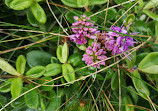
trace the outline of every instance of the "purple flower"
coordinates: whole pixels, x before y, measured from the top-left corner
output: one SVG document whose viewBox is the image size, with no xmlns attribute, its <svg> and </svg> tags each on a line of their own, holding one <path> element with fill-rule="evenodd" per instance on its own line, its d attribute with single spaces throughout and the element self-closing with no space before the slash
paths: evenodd
<svg viewBox="0 0 158 111">
<path fill-rule="evenodd" d="M 75 43 L 80 44 L 86 44 L 87 42 L 87 38 L 94 39 L 98 38 L 96 37 L 98 36 L 94 35 L 100 32 L 97 28 L 99 27 L 95 26 L 94 25 L 95 22 L 88 22 L 90 21 L 87 21 L 91 19 L 88 17 L 85 16 L 87 15 L 81 15 L 81 18 L 80 18 L 76 16 L 74 16 L 74 19 L 77 21 L 72 24 L 72 28 L 71 28 L 73 33 L 75 34 L 70 35 L 70 40 Z"/>
<path fill-rule="evenodd" d="M 122 25 L 121 27 L 115 26 L 117 27 L 112 26 L 110 29 L 111 31 L 109 31 L 106 33 L 102 33 L 101 37 L 102 36 L 104 38 L 105 42 L 105 49 L 108 51 L 112 51 L 112 55 L 115 55 L 128 51 L 130 46 L 133 47 L 134 47 L 135 42 L 136 43 L 132 37 L 126 36 L 121 36 L 123 35 L 119 34 L 120 33 L 124 34 L 128 34 L 127 28 L 125 29 L 126 28 Z M 130 56 L 126 57 L 130 60 L 131 60 L 131 57 Z M 127 54 L 128 53 L 124 53 L 125 57 Z M 117 33 L 115 32 L 119 32 L 119 33 Z M 113 31 L 114 31 L 113 33 L 112 31 Z M 122 58 L 122 55 L 121 56 Z"/>
<path fill-rule="evenodd" d="M 106 53 L 107 52 L 100 48 L 102 47 L 99 45 L 102 45 L 96 42 L 93 42 L 92 45 L 92 47 L 88 46 L 88 48 L 86 50 L 86 54 L 83 55 L 82 61 L 85 61 L 85 64 L 90 65 L 97 62 L 98 62 L 100 63 L 98 63 L 91 66 L 96 67 L 99 69 L 100 69 L 100 65 L 105 65 L 105 61 L 100 62 L 99 61 L 103 60 L 107 58 L 107 56 L 105 56 Z"/>
</svg>

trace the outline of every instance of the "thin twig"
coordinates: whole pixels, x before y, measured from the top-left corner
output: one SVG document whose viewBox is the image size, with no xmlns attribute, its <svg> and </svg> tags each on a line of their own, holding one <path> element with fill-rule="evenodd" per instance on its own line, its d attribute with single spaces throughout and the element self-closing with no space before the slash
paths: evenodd
<svg viewBox="0 0 158 111">
<path fill-rule="evenodd" d="M 69 36 L 64 35 L 56 33 L 48 32 L 39 31 L 31 30 L 17 29 L 0 29 L 0 31 L 7 30 L 16 31 L 29 32 L 38 33 L 47 34 L 51 34 L 56 36 L 69 37 Z"/>
<path fill-rule="evenodd" d="M 28 44 L 20 47 L 12 48 L 12 49 L 8 49 L 8 50 L 0 51 L 0 56 L 1 54 L 7 53 L 12 51 L 19 50 L 19 49 L 27 48 L 28 47 L 48 40 L 47 40 L 50 39 L 49 37 L 53 36 L 53 35 L 48 36 L 48 37 L 38 41 L 30 44 Z M 54 38 L 54 37 L 53 38 Z M 48 39 L 47 38 L 48 38 Z"/>
<path fill-rule="evenodd" d="M 99 110 L 94 97 L 89 87 L 88 88 L 88 84 L 87 86 L 89 91 L 95 104 L 97 111 L 99 111 Z"/>
<path fill-rule="evenodd" d="M 121 111 L 121 86 L 120 73 L 119 64 L 117 64 L 118 72 L 119 84 L 119 111 Z"/>
<path fill-rule="evenodd" d="M 46 0 L 46 2 L 48 6 L 49 9 L 56 20 L 59 25 L 65 33 L 68 37 L 69 35 L 66 31 L 61 24 L 52 10 L 48 1 L 49 0 Z"/>
<path fill-rule="evenodd" d="M 108 12 L 109 11 L 107 10 L 105 16 L 104 23 L 104 27 L 105 27 L 107 15 Z M 109 0 L 108 0 L 107 7 L 107 9 L 108 9 L 109 5 Z"/>
<path fill-rule="evenodd" d="M 108 98 L 103 90 L 102 89 L 103 94 L 105 97 L 110 106 L 112 110 L 112 111 L 116 111 L 115 110 Z"/>
<path fill-rule="evenodd" d="M 111 9 L 122 5 L 125 4 L 135 1 L 136 0 L 130 0 L 125 2 L 124 2 L 120 4 L 115 5 L 111 7 L 105 9 L 101 11 L 97 12 L 92 15 L 88 16 L 91 17 L 105 11 Z"/>
<path fill-rule="evenodd" d="M 145 73 L 146 75 L 154 86 L 155 86 L 156 89 L 157 87 L 153 81 L 152 80 L 147 73 Z"/>
<path fill-rule="evenodd" d="M 157 111 L 154 105 L 154 104 L 148 95 L 144 90 L 145 89 L 141 88 L 146 95 L 149 101 L 152 105 L 154 109 L 154 111 Z"/>
</svg>

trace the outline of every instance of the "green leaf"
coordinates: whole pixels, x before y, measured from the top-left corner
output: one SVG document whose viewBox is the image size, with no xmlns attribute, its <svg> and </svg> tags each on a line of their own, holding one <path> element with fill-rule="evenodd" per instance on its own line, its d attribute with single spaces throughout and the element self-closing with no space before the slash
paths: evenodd
<svg viewBox="0 0 158 111">
<path fill-rule="evenodd" d="M 34 3 L 31 7 L 32 12 L 37 21 L 43 24 L 46 22 L 47 18 L 45 13 L 43 9 L 38 3 Z"/>
<path fill-rule="evenodd" d="M 26 76 L 30 77 L 31 78 L 37 78 L 41 77 L 44 73 L 45 71 L 45 67 L 43 66 L 34 66 L 36 67 L 32 67 L 29 71 L 26 72 Z"/>
<path fill-rule="evenodd" d="M 75 80 L 75 72 L 73 67 L 69 64 L 62 64 L 62 73 L 64 77 L 67 82 L 71 82 Z"/>
<path fill-rule="evenodd" d="M 51 59 L 52 55 L 46 52 L 38 50 L 36 50 L 29 52 L 27 55 L 27 62 L 30 67 L 39 66 L 44 66 L 48 65 L 51 61 Z"/>
<path fill-rule="evenodd" d="M 106 3 L 108 0 L 89 0 L 89 5 L 98 5 Z"/>
<path fill-rule="evenodd" d="M 63 46 L 61 45 L 58 46 L 57 51 L 57 57 L 61 63 L 66 63 L 68 58 L 69 53 L 69 49 L 67 43 L 65 42 Z"/>
<path fill-rule="evenodd" d="M 139 9 L 140 7 L 141 11 L 144 5 L 144 1 L 142 0 L 141 0 L 137 3 L 139 4 Z"/>
<path fill-rule="evenodd" d="M 106 74 L 106 78 L 105 76 L 106 80 L 107 80 L 111 79 L 115 73 L 114 72 L 111 68 L 109 68 L 107 73 Z"/>
<path fill-rule="evenodd" d="M 7 80 L 1 84 L 0 85 L 0 92 L 1 92 L 5 93 L 3 92 L 9 92 L 10 90 L 11 84 L 11 80 L 13 79 L 9 79 Z"/>
<path fill-rule="evenodd" d="M 111 20 L 117 15 L 117 12 L 116 9 L 113 8 L 108 10 L 107 17 L 106 17 L 106 21 Z M 98 17 L 99 20 L 98 21 L 99 23 L 102 23 L 105 20 L 106 11 L 99 13 L 98 15 L 100 16 L 100 17 Z M 100 17 L 102 17 L 100 18 Z M 103 18 L 101 19 L 101 18 Z"/>
<path fill-rule="evenodd" d="M 113 0 L 118 4 L 120 4 L 124 2 L 127 2 L 127 0 Z M 134 4 L 133 3 L 129 3 L 127 4 L 122 5 L 120 6 L 126 7 L 130 7 Z"/>
<path fill-rule="evenodd" d="M 153 37 L 155 34 L 156 23 L 157 22 L 153 20 L 149 22 L 148 22 L 147 26 L 151 31 Z"/>
<path fill-rule="evenodd" d="M 19 98 L 15 101 L 11 103 L 11 106 L 15 108 L 25 105 L 24 97 L 23 96 Z"/>
<path fill-rule="evenodd" d="M 78 75 L 84 76 L 89 75 L 95 72 L 93 71 L 95 70 L 91 70 L 87 68 L 82 69 L 80 68 L 87 66 L 83 63 L 80 63 L 82 64 L 78 64 L 80 65 L 76 67 L 75 70 Z"/>
<path fill-rule="evenodd" d="M 24 95 L 25 101 L 27 106 L 31 108 L 37 108 L 39 103 L 39 99 L 37 90 L 35 89 L 29 92 Z M 24 86 L 29 90 L 35 87 L 31 84 Z"/>
<path fill-rule="evenodd" d="M 3 107 L 7 102 L 7 97 L 6 97 L 2 95 L 0 95 L 0 109 L 2 105 Z"/>
<path fill-rule="evenodd" d="M 133 104 L 131 98 L 127 95 L 126 95 L 123 100 L 123 101 L 125 105 L 125 111 L 134 111 L 134 106 L 129 106 L 129 104 L 132 105 Z"/>
<path fill-rule="evenodd" d="M 39 24 L 35 17 L 34 16 L 30 8 L 27 10 L 27 19 L 32 26 L 37 27 L 39 26 Z"/>
<path fill-rule="evenodd" d="M 128 86 L 129 91 L 128 89 L 128 91 L 130 95 L 132 98 L 134 104 L 137 104 L 138 100 L 138 96 L 135 90 L 132 86 Z"/>
<path fill-rule="evenodd" d="M 125 19 L 126 23 L 126 25 L 128 25 L 135 20 L 135 15 L 134 14 L 130 14 L 126 17 L 126 21 Z"/>
<path fill-rule="evenodd" d="M 11 94 L 13 99 L 14 99 L 19 96 L 21 95 L 23 86 L 23 82 L 22 78 L 12 78 L 11 87 Z"/>
<path fill-rule="evenodd" d="M 42 84 L 46 82 L 50 81 L 52 82 L 50 82 L 44 85 L 54 85 L 54 81 L 51 81 L 53 79 L 50 77 L 42 77 L 41 80 L 36 81 L 40 84 Z M 53 87 L 54 86 L 42 86 L 38 88 L 42 91 L 51 91 Z"/>
<path fill-rule="evenodd" d="M 158 0 L 150 0 L 145 6 L 143 9 L 149 9 L 157 6 L 158 4 Z"/>
<path fill-rule="evenodd" d="M 10 74 L 15 75 L 20 75 L 9 63 L 4 60 L 5 59 L 0 58 L 0 68 L 4 71 Z"/>
<path fill-rule="evenodd" d="M 44 100 L 46 100 L 41 96 L 39 96 L 40 100 L 40 111 L 45 111 L 46 107 Z"/>
<path fill-rule="evenodd" d="M 143 21 L 136 21 L 135 24 L 135 28 L 139 30 L 139 31 L 143 31 L 146 32 L 147 30 L 147 26 L 145 22 Z"/>
<path fill-rule="evenodd" d="M 81 50 L 85 51 L 87 47 L 86 46 L 85 44 L 81 45 L 80 44 L 76 44 L 77 47 Z"/>
<path fill-rule="evenodd" d="M 54 94 L 54 95 L 51 99 L 51 100 L 46 109 L 46 111 L 54 111 L 58 108 L 60 107 L 61 103 L 61 97 Z M 57 111 L 58 111 L 58 110 L 57 109 Z"/>
<path fill-rule="evenodd" d="M 78 8 L 77 1 L 77 0 L 61 0 L 65 5 L 76 8 L 77 6 Z"/>
<path fill-rule="evenodd" d="M 143 13 L 140 17 L 140 20 L 143 21 L 146 19 L 146 15 L 144 14 Z"/>
<path fill-rule="evenodd" d="M 69 61 L 67 62 L 72 64 L 72 66 L 77 66 L 81 63 L 82 59 L 82 54 L 80 53 L 75 53 L 71 55 L 68 60 Z"/>
<path fill-rule="evenodd" d="M 19 73 L 22 74 L 25 72 L 26 60 L 24 56 L 22 55 L 20 55 L 17 60 L 16 63 L 16 68 Z"/>
<path fill-rule="evenodd" d="M 146 52 L 143 52 L 145 53 L 141 53 L 136 56 L 136 64 L 139 64 L 142 60 L 142 59 L 150 53 Z"/>
<path fill-rule="evenodd" d="M 53 63 L 46 66 L 46 73 L 45 71 L 44 76 L 47 76 L 45 77 L 50 76 L 54 76 L 61 73 L 62 71 L 61 66 L 62 65 L 57 63 Z"/>
<path fill-rule="evenodd" d="M 56 57 L 52 57 L 51 59 L 51 63 L 58 63 L 59 62 L 57 58 Z"/>
<path fill-rule="evenodd" d="M 132 53 L 133 54 L 129 57 L 133 58 L 130 60 L 127 58 L 125 59 L 127 63 L 128 68 L 130 69 L 134 68 L 135 63 L 136 59 L 136 52 Z"/>
<path fill-rule="evenodd" d="M 158 38 L 158 20 L 155 25 L 155 36 L 157 40 Z"/>
<path fill-rule="evenodd" d="M 138 64 L 138 69 L 144 72 L 152 74 L 158 74 L 158 52 L 153 52 L 149 54 L 140 62 L 139 66 Z"/>
<path fill-rule="evenodd" d="M 39 111 L 37 109 L 33 109 L 28 107 L 27 105 L 23 105 L 25 106 L 17 107 L 10 111 Z M 23 101 L 23 103 L 24 103 L 24 102 Z"/>
<path fill-rule="evenodd" d="M 107 2 L 107 0 L 61 0 L 65 5 L 76 8 L 81 8 L 85 6 L 94 5 L 98 5 L 103 4 Z"/>
<path fill-rule="evenodd" d="M 113 74 L 111 81 L 111 86 L 112 90 L 114 90 L 118 88 L 119 87 L 118 74 L 119 73 L 114 73 L 116 74 Z"/>
<path fill-rule="evenodd" d="M 88 6 L 88 0 L 77 0 L 77 4 L 79 8 L 80 7 Z"/>
<path fill-rule="evenodd" d="M 14 0 L 10 3 L 10 7 L 15 10 L 23 10 L 29 7 L 33 4 L 33 0 Z"/>
<path fill-rule="evenodd" d="M 10 7 L 10 3 L 14 0 L 5 0 L 5 4 L 9 7 Z"/>
<path fill-rule="evenodd" d="M 63 63 L 62 52 L 62 50 L 63 46 L 61 45 L 60 44 L 57 48 L 57 53 L 56 51 L 57 57 L 61 63 Z"/>
<path fill-rule="evenodd" d="M 158 21 L 158 15 L 157 15 L 154 13 L 148 10 L 143 10 L 143 12 L 149 16 L 151 18 L 156 21 Z"/>
<path fill-rule="evenodd" d="M 155 35 L 156 39 L 155 43 L 158 44 L 158 21 L 156 21 L 155 28 Z"/>
<path fill-rule="evenodd" d="M 75 22 L 75 19 L 72 17 L 76 16 L 80 17 L 82 14 L 82 12 L 77 10 L 71 10 L 73 11 L 68 11 L 65 15 L 65 16 L 68 21 L 68 22 L 73 23 Z"/>
<path fill-rule="evenodd" d="M 145 98 L 148 97 L 145 95 L 148 95 L 149 97 L 150 93 L 150 92 L 148 88 L 141 78 L 140 74 L 139 73 L 137 68 L 134 72 L 133 74 L 132 72 L 133 77 L 132 75 L 132 80 L 135 88 L 140 95 Z"/>
<path fill-rule="evenodd" d="M 62 49 L 62 53 L 63 63 L 66 63 L 69 55 L 69 49 L 67 43 L 68 42 L 65 42 Z"/>
<path fill-rule="evenodd" d="M 45 0 L 34 0 L 37 2 L 43 1 Z"/>
</svg>

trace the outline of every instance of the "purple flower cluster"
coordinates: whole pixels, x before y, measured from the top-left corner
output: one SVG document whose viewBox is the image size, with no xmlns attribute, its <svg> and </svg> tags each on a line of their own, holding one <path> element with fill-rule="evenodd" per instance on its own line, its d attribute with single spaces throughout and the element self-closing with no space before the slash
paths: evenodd
<svg viewBox="0 0 158 111">
<path fill-rule="evenodd" d="M 134 47 L 135 42 L 136 43 L 133 39 L 132 37 L 124 36 L 121 35 L 124 34 L 128 34 L 127 29 L 124 29 L 126 28 L 122 26 L 122 27 L 115 26 L 117 27 L 112 26 L 110 29 L 111 31 L 109 31 L 106 33 L 102 33 L 103 38 L 104 36 L 105 42 L 105 47 L 108 51 L 112 51 L 112 55 L 115 55 L 128 51 L 130 46 L 133 47 Z M 126 57 L 130 60 L 130 56 Z M 124 55 L 127 55 L 127 53 L 124 53 Z M 113 31 L 114 31 L 115 32 L 111 32 Z M 123 34 L 118 34 L 121 33 Z M 116 33 L 117 32 L 119 33 Z"/>
<path fill-rule="evenodd" d="M 70 40 L 78 44 L 86 44 L 88 39 L 94 39 L 95 42 L 92 43 L 92 46 L 88 46 L 88 48 L 86 48 L 86 51 L 84 55 L 83 56 L 82 60 L 85 61 L 85 64 L 90 65 L 94 66 L 92 67 L 98 67 L 96 68 L 100 69 L 100 65 L 105 65 L 105 61 L 100 62 L 98 62 L 107 58 L 106 53 L 107 52 L 109 53 L 107 54 L 116 55 L 122 53 L 120 56 L 126 56 L 129 52 L 127 53 L 126 51 L 128 51 L 130 47 L 134 47 L 135 42 L 136 43 L 133 38 L 128 36 L 124 36 L 124 34 L 127 35 L 128 33 L 127 29 L 128 29 L 129 26 L 126 27 L 126 28 L 122 25 L 121 27 L 115 26 L 111 26 L 110 31 L 100 33 L 100 32 L 97 28 L 99 27 L 95 26 L 94 27 L 94 22 L 89 22 L 90 18 L 85 15 L 82 15 L 81 18 L 74 16 L 74 18 L 76 21 L 76 22 L 72 24 L 72 30 L 74 34 L 70 35 Z M 131 60 L 131 57 L 129 56 L 126 57 L 130 60 Z M 99 63 L 95 64 L 93 64 L 97 62 Z M 124 53 L 125 51 L 126 53 Z"/>
<path fill-rule="evenodd" d="M 74 16 L 74 18 L 76 21 L 76 22 L 72 24 L 72 28 L 71 28 L 74 34 L 70 35 L 70 40 L 75 43 L 80 44 L 86 44 L 87 42 L 87 38 L 94 39 L 98 38 L 96 37 L 98 36 L 94 35 L 100 32 L 97 28 L 99 27 L 95 26 L 94 25 L 95 22 L 89 22 L 90 18 L 88 17 L 85 16 L 87 15 L 81 15 L 81 18 L 80 18 L 76 16 Z"/>
<path fill-rule="evenodd" d="M 100 62 L 97 64 L 91 65 L 94 67 L 98 67 L 96 68 L 100 69 L 100 65 L 105 65 L 105 61 L 99 62 L 100 61 L 105 59 L 108 57 L 104 54 L 106 54 L 106 50 L 105 52 L 101 47 L 101 44 L 97 43 L 98 42 L 93 42 L 92 45 L 92 47 L 88 46 L 88 48 L 86 50 L 86 54 L 84 54 L 82 60 L 85 61 L 86 64 L 89 65 L 94 64 L 92 63 Z"/>
</svg>

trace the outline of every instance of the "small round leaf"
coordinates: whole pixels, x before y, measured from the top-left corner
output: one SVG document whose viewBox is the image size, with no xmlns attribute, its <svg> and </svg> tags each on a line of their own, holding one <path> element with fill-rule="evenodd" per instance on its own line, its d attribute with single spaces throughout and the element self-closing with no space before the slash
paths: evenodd
<svg viewBox="0 0 158 111">
<path fill-rule="evenodd" d="M 52 55 L 46 52 L 38 50 L 36 50 L 29 52 L 27 55 L 27 62 L 30 67 L 39 66 L 44 66 L 48 65 L 51 61 L 51 59 Z"/>
<path fill-rule="evenodd" d="M 33 0 L 14 0 L 10 3 L 10 7 L 15 10 L 23 10 L 29 7 L 33 4 Z"/>
<path fill-rule="evenodd" d="M 73 67 L 69 64 L 62 64 L 62 73 L 64 77 L 67 82 L 71 82 L 75 80 L 75 72 Z"/>
<path fill-rule="evenodd" d="M 22 74 L 24 73 L 26 64 L 26 60 L 24 56 L 22 55 L 20 55 L 17 60 L 16 63 L 16 68 L 19 73 Z"/>
<path fill-rule="evenodd" d="M 45 67 L 43 66 L 34 66 L 36 67 L 32 67 L 29 71 L 26 72 L 26 76 L 30 77 L 31 78 L 37 78 L 41 77 L 44 73 L 45 71 Z"/>
<path fill-rule="evenodd" d="M 44 76 L 47 76 L 45 77 L 50 76 L 54 76 L 61 73 L 62 71 L 61 66 L 62 65 L 57 63 L 53 63 L 46 66 L 46 73 L 45 71 Z"/>
<path fill-rule="evenodd" d="M 47 18 L 45 13 L 42 7 L 36 2 L 37 3 L 34 3 L 31 7 L 32 12 L 37 21 L 44 24 L 46 22 Z"/>
<path fill-rule="evenodd" d="M 33 90 L 24 95 L 25 101 L 27 106 L 31 108 L 37 108 L 39 103 L 38 91 L 37 93 L 36 89 Z M 31 84 L 29 85 L 24 86 L 28 89 L 28 90 L 33 88 L 35 87 Z"/>
<path fill-rule="evenodd" d="M 11 94 L 13 99 L 17 98 L 16 97 L 20 96 L 20 95 L 22 92 L 23 85 L 23 81 L 22 78 L 12 78 L 11 87 Z"/>
</svg>

